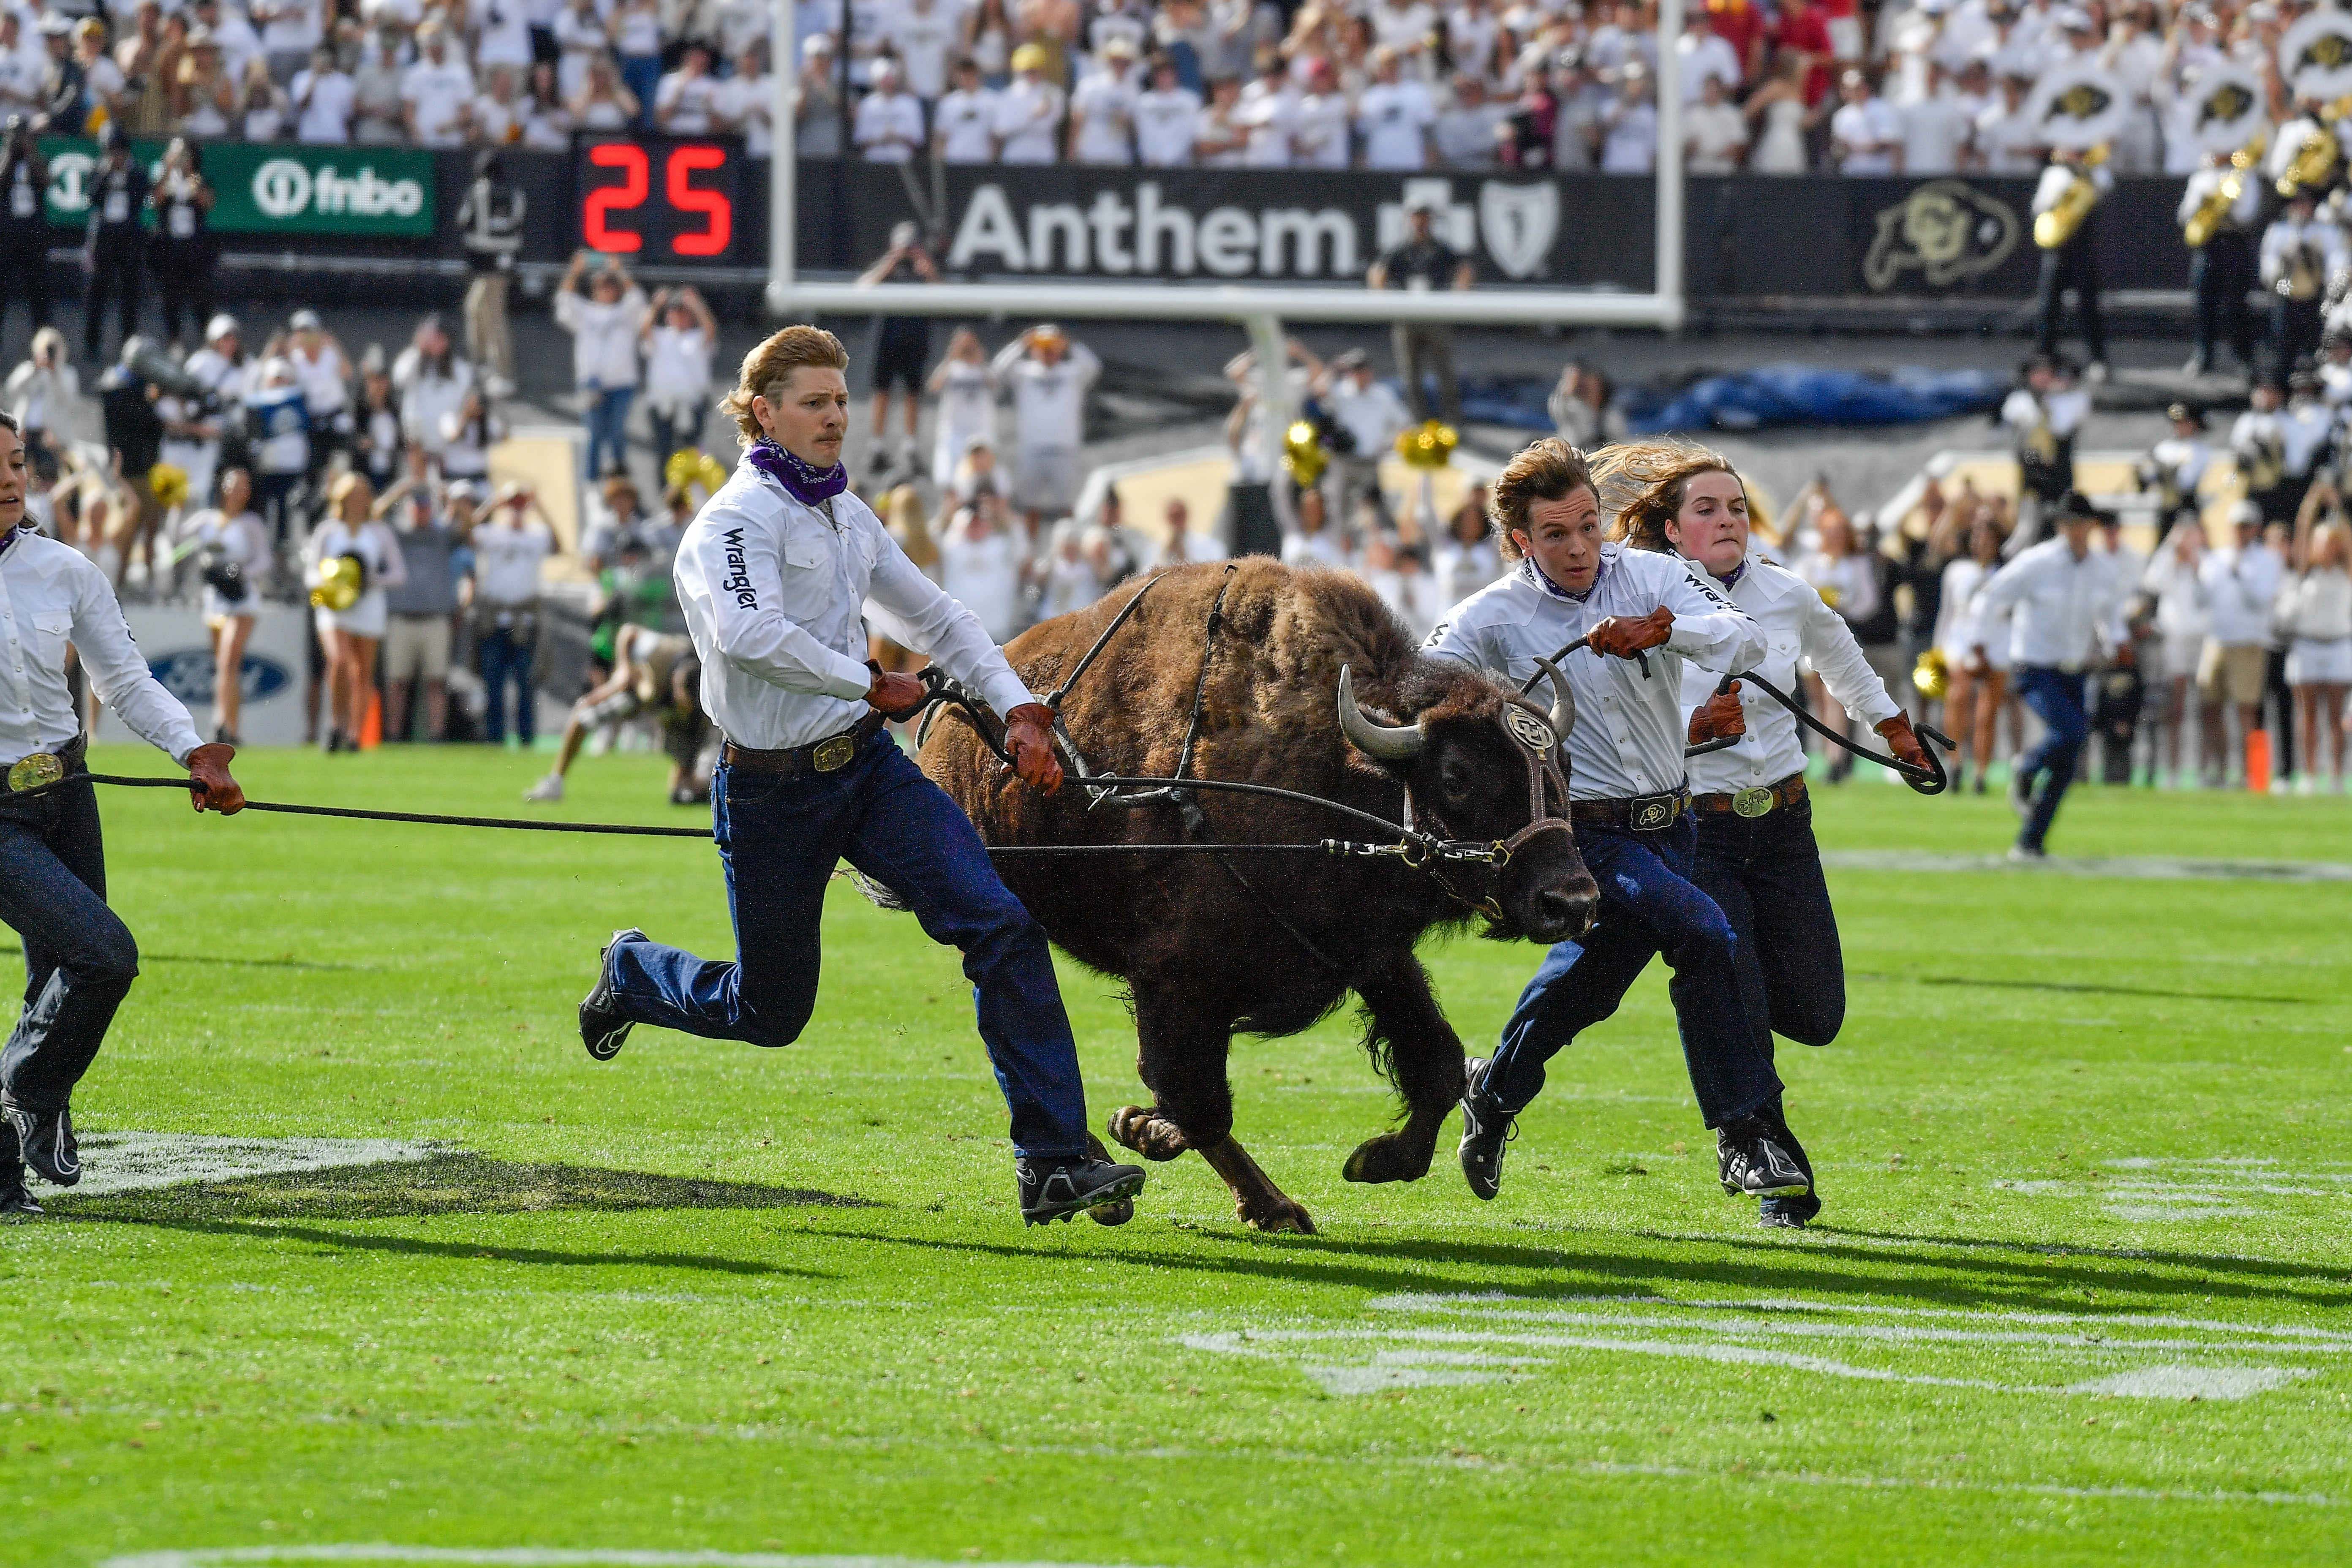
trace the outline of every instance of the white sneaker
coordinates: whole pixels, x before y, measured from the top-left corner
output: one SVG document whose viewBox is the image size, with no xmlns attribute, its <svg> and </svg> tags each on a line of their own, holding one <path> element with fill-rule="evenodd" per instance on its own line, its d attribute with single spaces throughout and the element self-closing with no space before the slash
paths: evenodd
<svg viewBox="0 0 2352 1568">
<path fill-rule="evenodd" d="M 562 801 L 564 794 L 564 782 L 562 773 L 551 773 L 525 792 L 524 800 L 536 803 L 553 803 Z"/>
</svg>

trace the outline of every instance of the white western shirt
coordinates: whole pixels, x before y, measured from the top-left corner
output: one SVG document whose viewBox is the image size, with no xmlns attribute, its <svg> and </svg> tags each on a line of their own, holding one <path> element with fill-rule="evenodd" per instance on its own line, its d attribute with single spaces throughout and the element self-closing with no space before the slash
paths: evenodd
<svg viewBox="0 0 2352 1568">
<path fill-rule="evenodd" d="M 920 574 L 863 501 L 845 492 L 831 499 L 829 511 L 801 503 L 746 461 L 698 513 L 677 550 L 673 582 L 703 668 L 700 691 L 705 710 L 732 742 L 761 751 L 808 745 L 852 726 L 869 710 L 863 699 L 871 683 L 861 605 L 887 637 L 932 658 L 1000 714 L 1034 700 L 973 616 Z"/>
<path fill-rule="evenodd" d="M 575 381 L 580 389 L 596 391 L 635 387 L 638 381 L 638 337 L 647 313 L 647 303 L 642 289 L 631 286 L 619 300 L 606 303 L 574 289 L 560 289 L 554 300 L 554 313 L 560 325 L 573 332 Z"/>
<path fill-rule="evenodd" d="M 2092 551 L 2077 561 L 2063 537 L 2040 542 L 2020 552 L 1979 589 L 1973 607 L 1979 616 L 2011 608 L 2011 658 L 2018 666 L 2043 666 L 2078 671 L 2091 661 L 2097 630 L 2104 626 L 2125 589 L 2112 557 Z"/>
<path fill-rule="evenodd" d="M 1764 630 L 1706 583 L 1681 557 L 1612 543 L 1602 546 L 1601 573 L 1592 588 L 1580 600 L 1541 581 L 1529 563 L 1448 611 L 1424 645 L 1424 651 L 1477 666 L 1517 687 L 1539 672 L 1537 663 L 1610 616 L 1640 618 L 1664 605 L 1675 617 L 1667 643 L 1646 651 L 1651 674 L 1644 676 L 1640 662 L 1577 651 L 1561 665 L 1576 700 L 1577 719 L 1567 742 L 1572 799 L 1616 799 L 1664 793 L 1683 784 L 1687 721 L 1681 704 L 1684 663 L 1689 660 L 1718 674 L 1748 668 L 1768 651 Z M 1538 680 L 1533 696 L 1549 707 L 1549 685 Z"/>
<path fill-rule="evenodd" d="M 67 644 L 73 644 L 99 694 L 131 731 L 182 763 L 201 741 L 185 708 L 155 679 L 135 644 L 106 574 L 72 547 L 26 530 L 0 543 L 0 766 L 36 752 L 55 752 L 82 731 L 66 677 Z"/>
<path fill-rule="evenodd" d="M 1867 660 L 1847 624 L 1803 578 L 1765 557 L 1750 553 L 1735 583 L 1716 585 L 1762 629 L 1768 647 L 1762 658 L 1739 668 L 1754 670 L 1785 692 L 1798 693 L 1798 659 L 1807 658 L 1833 697 L 1852 717 L 1874 726 L 1902 711 Z M 1800 725 L 1790 712 L 1752 684 L 1743 684 L 1738 693 L 1747 730 L 1733 747 L 1687 759 L 1691 787 L 1698 793 L 1729 793 L 1785 779 L 1806 766 Z M 1713 696 L 1720 676 L 1696 668 L 1685 668 L 1681 685 L 1685 716 Z"/>
<path fill-rule="evenodd" d="M 2214 641 L 2224 646 L 2262 645 L 2268 641 L 2272 611 L 2282 584 L 2284 565 L 2276 552 L 2258 542 L 2241 550 L 2208 551 L 2200 563 L 2199 578 L 2205 590 L 2210 612 L 2210 633 Z"/>
</svg>

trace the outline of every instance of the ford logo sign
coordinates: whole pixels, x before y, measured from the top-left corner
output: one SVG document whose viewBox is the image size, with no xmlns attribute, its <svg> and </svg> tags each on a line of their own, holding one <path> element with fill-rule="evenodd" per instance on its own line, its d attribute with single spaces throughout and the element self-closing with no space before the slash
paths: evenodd
<svg viewBox="0 0 2352 1568">
<path fill-rule="evenodd" d="M 151 671 L 161 685 L 183 704 L 193 707 L 210 704 L 215 696 L 215 659 L 209 647 L 171 650 L 151 659 Z M 248 650 L 243 657 L 239 675 L 242 696 L 245 703 L 263 702 L 293 686 L 291 672 L 278 661 Z"/>
</svg>

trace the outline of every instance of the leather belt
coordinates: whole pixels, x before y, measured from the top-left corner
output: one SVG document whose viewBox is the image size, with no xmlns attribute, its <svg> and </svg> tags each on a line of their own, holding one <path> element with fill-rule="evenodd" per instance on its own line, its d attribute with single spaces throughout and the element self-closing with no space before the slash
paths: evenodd
<svg viewBox="0 0 2352 1568">
<path fill-rule="evenodd" d="M 79 735 L 55 751 L 30 752 L 0 773 L 0 793 L 12 793 L 41 787 L 83 770 L 88 736 Z"/>
<path fill-rule="evenodd" d="M 1570 802 L 1570 821 L 1612 826 L 1637 832 L 1659 831 L 1672 826 L 1690 806 L 1691 797 L 1686 791 L 1679 790 L 1668 793 L 1633 797 L 1573 800 Z"/>
<path fill-rule="evenodd" d="M 722 748 L 722 761 L 728 767 L 752 773 L 795 776 L 807 773 L 827 773 L 838 771 L 854 760 L 864 744 L 881 730 L 887 721 L 879 711 L 871 711 L 854 727 L 805 746 L 779 750 L 758 750 L 740 747 L 729 741 Z"/>
<path fill-rule="evenodd" d="M 1692 796 L 1691 808 L 1696 814 L 1713 816 L 1734 815 L 1748 818 L 1762 817 L 1780 808 L 1792 808 L 1806 804 L 1809 799 L 1805 777 L 1801 772 L 1768 785 L 1754 786 L 1738 792 L 1701 794 Z"/>
</svg>

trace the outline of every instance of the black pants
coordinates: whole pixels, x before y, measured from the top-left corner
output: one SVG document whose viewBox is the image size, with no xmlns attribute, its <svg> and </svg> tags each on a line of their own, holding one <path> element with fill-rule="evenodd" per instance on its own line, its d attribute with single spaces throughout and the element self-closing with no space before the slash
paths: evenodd
<svg viewBox="0 0 2352 1568">
<path fill-rule="evenodd" d="M 2055 355 L 2060 337 L 2059 323 L 2064 294 L 2071 289 L 2074 294 L 2081 333 L 2094 363 L 2106 360 L 2106 341 L 2099 298 L 2101 274 L 2095 242 L 2088 225 L 2063 247 L 2042 251 L 2037 298 L 2037 347 L 2042 353 Z"/>
<path fill-rule="evenodd" d="M 144 281 L 143 253 L 135 247 L 96 250 L 85 300 L 83 339 L 85 364 L 100 368 L 108 362 L 103 351 L 103 316 L 110 299 L 118 313 L 120 337 L 124 341 L 137 333 Z"/>
<path fill-rule="evenodd" d="M 151 261 L 161 301 L 164 339 L 192 347 L 204 342 L 204 330 L 215 308 L 211 258 L 205 251 L 189 247 L 185 255 L 178 246 L 159 245 Z M 191 329 L 184 338 L 178 326 L 184 314 Z"/>
<path fill-rule="evenodd" d="M 2292 373 L 2297 362 L 2314 353 L 2319 343 L 2322 328 L 2323 301 L 2317 299 L 2301 302 L 2274 295 L 2272 306 L 2271 349 L 2273 358 L 2273 369 L 2282 379 Z"/>
<path fill-rule="evenodd" d="M 28 234 L 11 232 L 0 235 L 0 335 L 5 335 L 7 307 L 11 301 L 21 297 L 26 303 L 33 331 L 48 324 L 51 300 L 46 235 L 38 231 Z"/>
<path fill-rule="evenodd" d="M 105 903 L 105 870 L 100 823 L 93 787 L 85 782 L 21 802 L 0 795 L 0 919 L 22 937 L 27 977 L 24 1011 L 0 1054 L 0 1087 L 28 1108 L 49 1109 L 65 1104 L 92 1061 L 138 971 L 138 952 L 130 931 Z"/>
<path fill-rule="evenodd" d="M 2210 363 L 2221 342 L 2226 341 L 2241 364 L 2251 371 L 2254 366 L 2254 322 L 2247 300 L 2256 274 L 2250 237 L 2241 231 L 2225 229 L 2216 233 L 2206 246 L 2193 253 L 2190 278 L 2196 310 L 2195 346 L 2198 356 Z"/>
<path fill-rule="evenodd" d="M 1451 326 L 1441 323 L 1399 323 L 1392 326 L 1392 349 L 1408 405 L 1416 421 L 1436 416 L 1458 426 L 1461 420 L 1461 405 Z M 1424 381 L 1433 375 L 1438 384 L 1436 405 L 1430 404 Z"/>
</svg>

